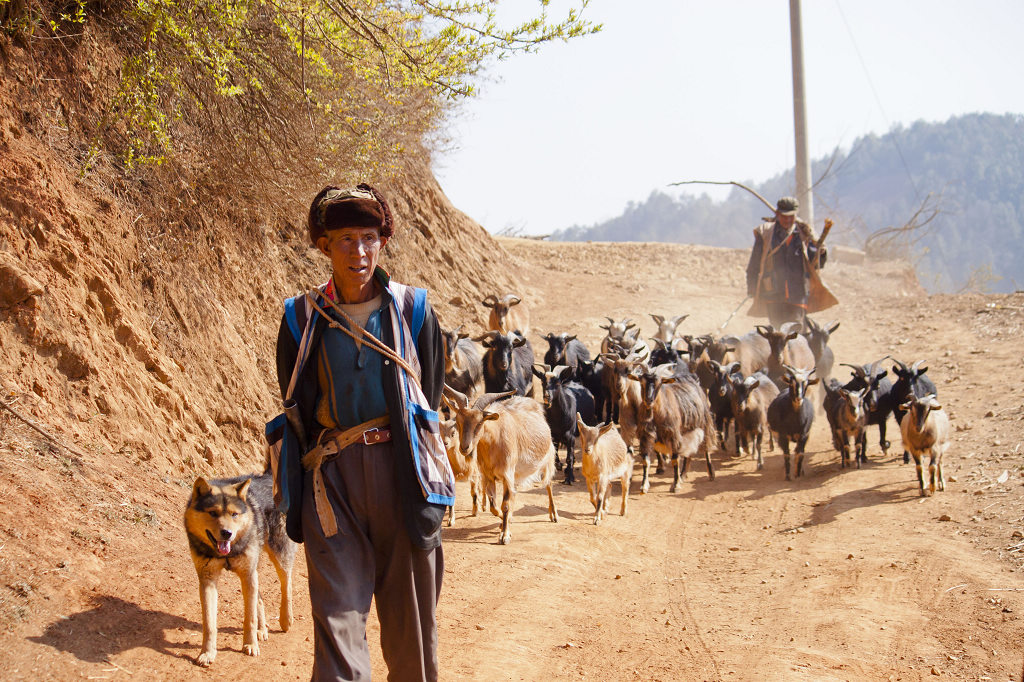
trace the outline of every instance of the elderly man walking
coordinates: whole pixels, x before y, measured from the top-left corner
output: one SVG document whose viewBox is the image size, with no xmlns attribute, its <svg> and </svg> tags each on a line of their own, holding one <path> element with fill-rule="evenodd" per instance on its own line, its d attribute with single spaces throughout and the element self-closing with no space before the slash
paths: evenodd
<svg viewBox="0 0 1024 682">
<path fill-rule="evenodd" d="M 832 305 L 835 301 L 830 292 L 824 291 L 831 299 L 827 305 L 818 305 L 811 311 L 812 279 L 821 287 L 816 271 L 824 266 L 827 259 L 827 251 L 824 245 L 817 242 L 812 227 L 797 218 L 799 203 L 795 197 L 783 197 L 777 201 L 775 220 L 760 224 L 754 231 L 754 243 L 747 268 L 747 294 L 755 299 L 749 312 L 751 316 L 767 316 L 771 325 L 777 329 L 787 322 L 799 322 L 802 328 L 806 313 Z"/>
<path fill-rule="evenodd" d="M 378 257 L 394 231 L 392 214 L 382 195 L 367 184 L 350 189 L 327 187 L 313 199 L 308 218 L 309 240 L 331 264 L 331 277 L 322 287 L 286 301 L 277 344 L 277 373 L 291 427 L 302 436 L 301 466 L 292 455 L 278 467 L 286 473 L 289 536 L 305 545 L 314 632 L 313 680 L 370 680 L 370 657 L 366 637 L 367 616 L 374 598 L 381 629 L 381 647 L 390 680 L 429 681 L 438 679 L 436 607 L 444 571 L 439 527 L 446 507 L 454 502 L 454 479 L 441 440 L 437 411 L 443 386 L 444 358 L 439 324 L 423 290 L 396 283 L 378 264 Z"/>
</svg>

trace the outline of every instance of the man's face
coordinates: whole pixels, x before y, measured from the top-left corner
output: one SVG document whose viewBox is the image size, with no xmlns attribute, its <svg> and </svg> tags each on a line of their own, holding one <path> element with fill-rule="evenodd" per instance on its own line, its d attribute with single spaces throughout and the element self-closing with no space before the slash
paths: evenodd
<svg viewBox="0 0 1024 682">
<path fill-rule="evenodd" d="M 779 214 L 777 219 L 781 227 L 788 231 L 792 227 L 795 221 L 795 215 L 792 214 L 788 215 Z"/>
<path fill-rule="evenodd" d="M 337 284 L 341 289 L 362 288 L 371 284 L 381 249 L 386 241 L 380 237 L 378 229 L 371 227 L 329 229 L 326 234 L 318 239 L 318 248 L 331 259 L 334 275 L 339 280 Z"/>
</svg>

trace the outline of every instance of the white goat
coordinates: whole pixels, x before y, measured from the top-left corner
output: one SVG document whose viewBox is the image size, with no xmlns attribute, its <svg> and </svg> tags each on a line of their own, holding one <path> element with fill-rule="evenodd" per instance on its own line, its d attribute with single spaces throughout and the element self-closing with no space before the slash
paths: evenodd
<svg viewBox="0 0 1024 682">
<path fill-rule="evenodd" d="M 613 480 L 620 480 L 622 488 L 621 516 L 625 515 L 630 484 L 633 472 L 633 458 L 629 455 L 624 441 L 613 423 L 600 424 L 593 427 L 587 426 L 577 411 L 576 418 L 580 436 L 581 467 L 595 511 L 594 524 L 598 525 L 603 518 L 609 504 L 609 491 Z"/>
</svg>

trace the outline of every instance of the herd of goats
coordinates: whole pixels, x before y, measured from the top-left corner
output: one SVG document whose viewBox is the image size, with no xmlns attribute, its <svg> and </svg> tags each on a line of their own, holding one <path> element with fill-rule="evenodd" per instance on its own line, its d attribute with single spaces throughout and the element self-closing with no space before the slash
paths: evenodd
<svg viewBox="0 0 1024 682">
<path fill-rule="evenodd" d="M 831 376 L 835 358 L 827 343 L 839 322 L 821 326 L 808 317 L 804 324 L 760 325 L 743 336 L 677 336 L 677 330 L 686 315 L 669 318 L 651 314 L 659 329 L 647 344 L 630 318 L 609 322 L 596 359 L 575 335 L 551 332 L 542 336 L 548 343 L 543 365 L 535 362 L 527 307 L 517 295 L 485 298 L 490 309 L 489 330 L 471 340 L 461 326 L 443 331 L 446 355 L 444 405 L 448 418 L 440 426 L 455 477 L 469 482 L 475 516 L 486 493 L 491 513 L 501 518 L 500 544 L 508 544 L 515 491 L 538 485 L 547 487 L 550 521 L 558 521 L 552 487 L 555 471 L 564 469 L 557 448 L 565 446 L 565 484 L 573 484 L 576 448 L 598 524 L 608 509 L 611 482 L 621 480 L 624 516 L 634 465 L 634 444 L 642 462 L 641 495 L 649 490 L 649 468 L 656 457 L 659 473 L 667 459 L 675 471 L 670 492 L 674 492 L 692 457 L 704 456 L 710 480 L 715 478 L 711 455 L 732 431 L 735 435 L 734 453 L 753 456 L 758 470 L 763 469 L 762 442 L 767 431 L 770 450 L 777 440 L 784 454 L 786 481 L 803 474 L 803 456 L 817 406 L 807 389 L 820 383 L 820 399 L 842 467 L 866 462 L 867 425 L 878 425 L 880 447 L 887 454 L 886 425 L 891 414 L 901 427 L 905 463 L 914 457 L 922 497 L 945 487 L 941 458 L 949 442 L 949 421 L 938 400 L 936 388 L 919 361 L 910 366 L 893 359 L 894 382 L 882 365 L 889 356 L 865 365 L 842 364 L 853 371 L 845 385 Z M 922 461 L 928 454 L 930 479 L 926 493 Z M 534 400 L 534 375 L 541 381 L 542 401 Z M 498 483 L 504 489 L 500 513 L 495 505 Z"/>
</svg>

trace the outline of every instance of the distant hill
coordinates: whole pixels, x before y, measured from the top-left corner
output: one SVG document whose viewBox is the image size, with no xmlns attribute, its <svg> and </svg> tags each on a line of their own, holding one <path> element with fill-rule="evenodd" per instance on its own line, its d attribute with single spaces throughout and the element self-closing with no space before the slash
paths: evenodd
<svg viewBox="0 0 1024 682">
<path fill-rule="evenodd" d="M 849 148 L 812 162 L 815 191 L 815 216 L 818 230 L 826 216 L 836 222 L 829 241 L 870 250 L 876 255 L 904 256 L 916 264 L 921 281 L 931 290 L 953 292 L 967 289 L 1004 292 L 1024 288 L 1024 115 L 970 114 L 939 123 L 916 122 L 908 127 L 897 126 L 884 135 L 870 135 L 857 139 Z M 738 187 L 721 203 L 706 197 L 655 189 L 643 202 L 631 202 L 621 216 L 590 226 L 575 225 L 552 235 L 555 240 L 661 241 L 740 247 L 750 246 L 752 229 L 768 211 L 762 203 Z M 791 169 L 760 184 L 738 179 L 772 201 L 780 196 L 794 193 L 794 173 Z M 883 239 L 878 231 L 907 224 L 922 207 L 916 222 L 935 217 L 920 229 Z"/>
</svg>

